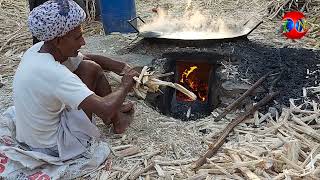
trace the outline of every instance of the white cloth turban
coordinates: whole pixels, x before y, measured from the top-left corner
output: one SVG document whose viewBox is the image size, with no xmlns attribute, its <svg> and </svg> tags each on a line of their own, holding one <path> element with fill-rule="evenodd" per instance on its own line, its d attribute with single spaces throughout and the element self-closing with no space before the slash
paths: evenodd
<svg viewBox="0 0 320 180">
<path fill-rule="evenodd" d="M 71 0 L 49 0 L 43 4 L 33 9 L 30 13 L 28 19 L 28 25 L 31 32 L 34 37 L 41 41 L 49 41 L 57 37 L 63 36 L 81 24 L 85 20 L 86 16 L 84 11 L 78 4 Z"/>
</svg>

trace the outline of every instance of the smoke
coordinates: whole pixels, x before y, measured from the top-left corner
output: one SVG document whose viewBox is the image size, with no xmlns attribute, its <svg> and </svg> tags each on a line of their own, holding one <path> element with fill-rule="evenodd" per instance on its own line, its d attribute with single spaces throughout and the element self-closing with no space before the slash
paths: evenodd
<svg viewBox="0 0 320 180">
<path fill-rule="evenodd" d="M 187 5 L 184 12 L 182 16 L 178 17 L 172 16 L 174 15 L 169 15 L 168 10 L 160 8 L 158 7 L 157 16 L 153 18 L 151 22 L 143 25 L 140 29 L 141 32 L 154 32 L 161 36 L 166 38 L 193 39 L 219 38 L 229 37 L 241 33 L 242 29 L 233 24 L 227 22 L 220 17 L 217 18 L 202 14 L 201 12 L 192 6 L 192 0 L 187 0 Z"/>
</svg>

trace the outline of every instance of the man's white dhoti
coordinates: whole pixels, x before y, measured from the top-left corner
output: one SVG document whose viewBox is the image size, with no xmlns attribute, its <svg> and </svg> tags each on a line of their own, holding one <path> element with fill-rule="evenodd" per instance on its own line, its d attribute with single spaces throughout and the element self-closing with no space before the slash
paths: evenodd
<svg viewBox="0 0 320 180">
<path fill-rule="evenodd" d="M 92 138 L 99 135 L 95 125 L 90 122 L 85 113 L 81 110 L 67 111 L 66 109 L 61 115 L 61 123 L 59 127 L 59 135 L 57 140 L 58 144 L 55 147 L 47 149 L 35 149 L 31 150 L 28 146 L 21 146 L 21 143 L 18 143 L 15 138 L 15 112 L 14 107 L 10 107 L 4 114 L 4 116 L 0 116 L 0 155 L 2 159 L 6 159 L 2 165 L 4 171 L 0 174 L 0 178 L 4 177 L 7 179 L 29 179 L 36 175 L 40 178 L 49 177 L 52 179 L 71 179 L 79 177 L 97 168 L 104 163 L 110 153 L 110 150 L 107 143 Z M 63 160 L 69 158 L 73 158 L 65 161 Z M 89 143 L 87 139 L 93 139 L 89 141 Z M 54 156 L 49 153 L 55 154 Z"/>
<path fill-rule="evenodd" d="M 29 146 L 31 150 L 44 153 L 50 155 L 58 157 L 63 161 L 74 158 L 80 155 L 85 155 L 82 153 L 85 153 L 90 145 L 90 140 L 93 138 L 97 138 L 100 136 L 99 129 L 95 125 L 95 123 L 90 120 L 84 112 L 83 110 L 67 110 L 67 109 L 61 112 L 60 119 L 60 124 L 58 130 L 57 145 L 51 148 L 33 148 Z"/>
</svg>

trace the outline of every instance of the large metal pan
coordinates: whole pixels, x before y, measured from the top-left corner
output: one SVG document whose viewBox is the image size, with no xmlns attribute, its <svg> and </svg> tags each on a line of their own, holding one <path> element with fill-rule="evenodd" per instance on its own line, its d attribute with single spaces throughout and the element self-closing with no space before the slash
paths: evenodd
<svg viewBox="0 0 320 180">
<path fill-rule="evenodd" d="M 256 20 L 250 19 L 240 26 L 234 26 L 234 31 L 231 31 L 231 33 L 227 33 L 223 34 L 222 33 L 204 32 L 173 32 L 175 33 L 169 32 L 171 33 L 156 31 L 141 31 L 131 22 L 138 19 L 144 23 L 146 22 L 139 16 L 128 21 L 129 24 L 137 31 L 138 35 L 139 36 L 145 38 L 159 39 L 178 40 L 196 41 L 203 40 L 219 40 L 230 39 L 246 37 L 262 23 L 262 21 L 258 21 Z"/>
</svg>

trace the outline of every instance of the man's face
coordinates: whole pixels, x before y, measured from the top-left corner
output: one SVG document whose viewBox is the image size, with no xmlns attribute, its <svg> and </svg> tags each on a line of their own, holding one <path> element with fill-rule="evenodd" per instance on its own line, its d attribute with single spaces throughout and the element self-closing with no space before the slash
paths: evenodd
<svg viewBox="0 0 320 180">
<path fill-rule="evenodd" d="M 82 35 L 82 29 L 80 25 L 73 30 L 69 32 L 65 35 L 59 38 L 58 39 L 57 45 L 61 53 L 64 57 L 76 57 L 78 54 L 80 47 L 86 44 Z"/>
</svg>

